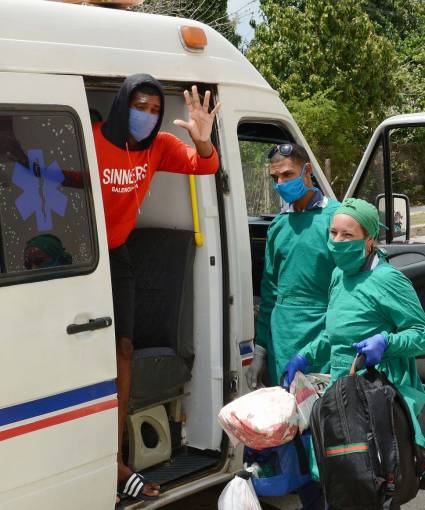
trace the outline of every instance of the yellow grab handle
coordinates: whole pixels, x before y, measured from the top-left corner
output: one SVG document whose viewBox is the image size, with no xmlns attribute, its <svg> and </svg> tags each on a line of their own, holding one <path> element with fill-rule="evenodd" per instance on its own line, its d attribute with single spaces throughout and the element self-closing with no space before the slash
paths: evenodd
<svg viewBox="0 0 425 510">
<path fill-rule="evenodd" d="M 199 215 L 197 197 L 195 175 L 189 175 L 189 181 L 191 201 L 193 221 L 194 237 L 196 246 L 199 247 L 203 246 L 204 242 L 203 236 L 200 231 L 199 220 Z"/>
</svg>

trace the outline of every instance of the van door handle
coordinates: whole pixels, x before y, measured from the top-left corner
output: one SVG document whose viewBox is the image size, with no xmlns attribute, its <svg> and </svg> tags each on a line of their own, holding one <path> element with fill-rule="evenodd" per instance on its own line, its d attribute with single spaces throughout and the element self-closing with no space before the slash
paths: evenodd
<svg viewBox="0 0 425 510">
<path fill-rule="evenodd" d="M 90 319 L 88 322 L 80 324 L 72 324 L 68 325 L 66 330 L 69 335 L 87 331 L 91 331 L 106 328 L 112 326 L 112 321 L 111 317 L 100 317 L 102 318 Z"/>
</svg>

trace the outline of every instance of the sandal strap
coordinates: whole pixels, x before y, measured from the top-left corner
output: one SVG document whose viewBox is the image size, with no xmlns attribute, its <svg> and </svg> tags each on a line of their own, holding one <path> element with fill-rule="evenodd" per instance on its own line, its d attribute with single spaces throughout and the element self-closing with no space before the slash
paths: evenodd
<svg viewBox="0 0 425 510">
<path fill-rule="evenodd" d="M 137 473 L 133 473 L 129 478 L 126 483 L 124 488 L 123 493 L 134 498 L 137 497 L 140 492 L 143 488 L 145 481 L 143 477 L 139 474 Z"/>
</svg>

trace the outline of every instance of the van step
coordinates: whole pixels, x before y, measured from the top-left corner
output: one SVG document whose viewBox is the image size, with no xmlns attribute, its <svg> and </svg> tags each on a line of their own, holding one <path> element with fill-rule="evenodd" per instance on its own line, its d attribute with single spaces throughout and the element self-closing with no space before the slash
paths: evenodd
<svg viewBox="0 0 425 510">
<path fill-rule="evenodd" d="M 162 491 L 171 488 L 172 484 L 180 482 L 185 478 L 191 475 L 215 466 L 220 460 L 218 455 L 202 453 L 196 453 L 186 451 L 176 454 L 167 462 L 140 472 L 147 480 L 156 482 L 161 485 Z M 124 509 L 134 504 L 134 500 L 130 498 L 123 498 L 120 504 L 116 506 L 116 510 Z"/>
<path fill-rule="evenodd" d="M 220 459 L 210 454 L 187 452 L 183 452 L 174 456 L 166 463 L 142 471 L 143 476 L 148 479 L 163 485 L 176 481 L 191 474 L 214 466 Z"/>
</svg>

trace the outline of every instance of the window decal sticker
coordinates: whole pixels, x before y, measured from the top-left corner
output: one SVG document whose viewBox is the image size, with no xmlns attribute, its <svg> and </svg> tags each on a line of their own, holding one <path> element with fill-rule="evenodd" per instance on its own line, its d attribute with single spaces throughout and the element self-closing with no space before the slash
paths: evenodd
<svg viewBox="0 0 425 510">
<path fill-rule="evenodd" d="M 16 200 L 15 204 L 20 214 L 24 221 L 28 219 L 32 214 L 36 214 L 36 223 L 38 231 L 48 231 L 53 229 L 53 212 L 64 217 L 68 201 L 68 199 L 65 194 L 58 190 L 64 180 L 64 175 L 56 160 L 46 167 L 44 158 L 43 151 L 39 149 L 28 150 L 28 168 L 16 162 L 12 177 L 12 182 L 24 191 Z"/>
</svg>

